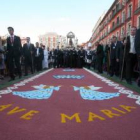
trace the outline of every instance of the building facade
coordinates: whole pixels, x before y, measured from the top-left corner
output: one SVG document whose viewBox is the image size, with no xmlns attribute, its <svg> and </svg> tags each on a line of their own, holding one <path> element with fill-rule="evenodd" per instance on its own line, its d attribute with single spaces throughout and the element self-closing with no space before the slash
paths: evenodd
<svg viewBox="0 0 140 140">
<path fill-rule="evenodd" d="M 130 34 L 130 30 L 132 26 L 137 26 L 135 27 L 140 28 L 140 0 L 115 0 L 111 7 L 110 8 L 104 16 L 98 25 L 99 26 L 94 27 L 94 29 L 92 33 L 92 38 L 91 36 L 90 42 L 92 43 L 93 47 L 97 41 L 99 41 L 105 44 L 109 42 L 109 41 L 113 36 L 117 36 L 118 38 L 121 36 L 125 37 L 125 36 Z"/>
<path fill-rule="evenodd" d="M 27 43 L 27 37 L 20 37 L 22 46 L 26 43 Z"/>
<path fill-rule="evenodd" d="M 40 35 L 39 38 L 39 43 L 41 43 L 47 47 L 49 47 L 51 49 L 58 47 L 56 46 L 65 47 L 66 45 L 66 37 L 64 37 L 60 35 L 56 34 L 58 33 L 51 32 L 49 32 L 43 35 Z"/>
<path fill-rule="evenodd" d="M 27 42 L 27 37 L 23 37 L 19 36 L 20 37 L 22 46 Z M 7 34 L 3 36 L 0 36 L 1 39 L 5 41 L 5 45 L 6 43 L 7 37 L 9 37 L 9 35 Z"/>
</svg>

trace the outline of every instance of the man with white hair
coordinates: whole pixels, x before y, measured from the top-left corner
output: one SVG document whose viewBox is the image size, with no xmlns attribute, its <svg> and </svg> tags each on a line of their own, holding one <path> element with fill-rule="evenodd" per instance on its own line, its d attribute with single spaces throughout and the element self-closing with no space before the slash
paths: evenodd
<svg viewBox="0 0 140 140">
<path fill-rule="evenodd" d="M 138 86 L 140 86 L 140 29 L 138 29 L 136 34 L 136 38 L 135 41 L 136 39 L 135 43 L 135 47 L 138 61 L 139 71 L 139 75 Z"/>
<path fill-rule="evenodd" d="M 126 80 L 128 84 L 132 84 L 132 81 L 133 69 L 136 63 L 137 58 L 136 51 L 136 43 L 137 45 L 136 40 L 136 34 L 137 28 L 133 26 L 132 28 L 131 26 L 131 32 L 130 37 L 129 35 L 125 41 L 124 41 L 126 49 L 125 47 L 125 54 L 126 70 Z"/>
</svg>

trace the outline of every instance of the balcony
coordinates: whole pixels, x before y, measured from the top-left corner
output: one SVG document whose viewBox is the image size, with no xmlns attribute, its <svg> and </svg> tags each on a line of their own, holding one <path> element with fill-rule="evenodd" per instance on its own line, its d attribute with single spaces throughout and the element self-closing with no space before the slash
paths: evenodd
<svg viewBox="0 0 140 140">
<path fill-rule="evenodd" d="M 125 7 L 121 4 L 119 4 L 119 5 L 116 9 L 116 11 L 117 13 L 123 9 Z"/>
<path fill-rule="evenodd" d="M 139 7 L 135 10 L 134 14 L 136 15 L 140 13 L 140 7 Z"/>
<path fill-rule="evenodd" d="M 119 4 L 120 5 L 116 6 L 116 11 L 115 9 L 113 13 L 112 11 L 112 15 L 111 19 L 113 19 L 118 13 L 119 12 L 123 9 L 123 5 Z"/>
<path fill-rule="evenodd" d="M 126 3 L 130 2 L 132 0 L 126 0 Z"/>
<path fill-rule="evenodd" d="M 110 33 L 117 29 L 119 27 L 123 24 L 120 20 L 119 22 L 114 25 L 110 30 Z"/>
<path fill-rule="evenodd" d="M 127 23 L 130 19 L 131 21 L 132 15 L 129 15 L 126 19 L 126 21 Z"/>
</svg>

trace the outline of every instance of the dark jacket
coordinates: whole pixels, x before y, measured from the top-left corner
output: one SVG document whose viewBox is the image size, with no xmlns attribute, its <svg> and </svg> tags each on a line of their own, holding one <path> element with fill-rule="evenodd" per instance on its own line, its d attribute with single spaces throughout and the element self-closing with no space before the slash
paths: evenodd
<svg viewBox="0 0 140 140">
<path fill-rule="evenodd" d="M 55 59 L 59 58 L 58 59 L 62 56 L 60 55 L 62 55 L 61 50 L 57 49 L 55 49 L 54 52 Z"/>
<path fill-rule="evenodd" d="M 96 53 L 98 58 L 103 58 L 104 56 L 103 46 L 102 45 L 98 45 L 97 48 L 97 52 Z"/>
<path fill-rule="evenodd" d="M 135 47 L 137 55 L 140 55 L 140 29 L 138 29 L 136 34 L 135 41 Z"/>
<path fill-rule="evenodd" d="M 121 44 L 118 40 L 116 45 L 116 47 L 114 43 L 111 44 L 111 47 L 110 52 L 111 50 L 110 55 L 110 59 L 116 59 L 117 57 L 117 52 L 118 46 L 119 48 Z"/>
<path fill-rule="evenodd" d="M 12 56 L 16 56 L 14 57 L 19 56 L 21 56 L 22 52 L 22 47 L 20 37 L 16 36 L 14 36 L 14 40 L 13 45 L 12 45 L 10 37 L 7 38 L 7 50 L 9 57 Z"/>
<path fill-rule="evenodd" d="M 39 48 L 39 56 L 37 56 L 37 47 L 35 50 L 35 57 L 37 57 L 41 60 L 45 59 L 44 58 L 44 56 L 43 49 L 41 48 Z"/>
<path fill-rule="evenodd" d="M 33 56 L 31 57 L 35 56 L 35 48 L 33 44 L 30 44 L 29 48 L 27 44 L 27 43 L 23 45 L 23 47 L 22 52 L 24 57 L 30 57 Z M 32 55 L 31 53 L 32 51 Z"/>
<path fill-rule="evenodd" d="M 120 44 L 117 48 L 116 51 L 116 59 L 120 59 L 118 60 L 123 61 L 124 51 L 124 45 L 121 41 Z"/>
<path fill-rule="evenodd" d="M 85 50 L 79 50 L 78 53 L 78 58 L 83 59 L 85 58 Z"/>
</svg>

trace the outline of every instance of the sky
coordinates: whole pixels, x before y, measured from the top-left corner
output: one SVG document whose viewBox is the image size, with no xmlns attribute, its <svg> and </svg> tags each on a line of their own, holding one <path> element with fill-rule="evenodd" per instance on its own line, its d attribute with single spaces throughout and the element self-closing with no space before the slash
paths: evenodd
<svg viewBox="0 0 140 140">
<path fill-rule="evenodd" d="M 90 38 L 92 34 L 92 30 L 94 27 L 99 18 L 104 12 L 108 10 L 114 1 L 115 0 L 105 0 L 99 1 L 101 0 L 68 0 L 70 1 L 64 0 L 0 0 L 0 36 L 2 36 L 8 33 L 7 31 L 7 27 L 10 26 L 14 27 L 15 31 L 15 35 L 19 35 L 23 37 L 27 37 L 27 36 L 31 37 L 32 44 L 38 41 L 38 36 L 41 35 L 45 34 L 47 32 L 55 32 L 59 34 L 60 35 L 66 36 L 68 32 L 72 31 L 73 32 L 74 32 L 79 41 L 79 43 L 87 42 Z"/>
</svg>

